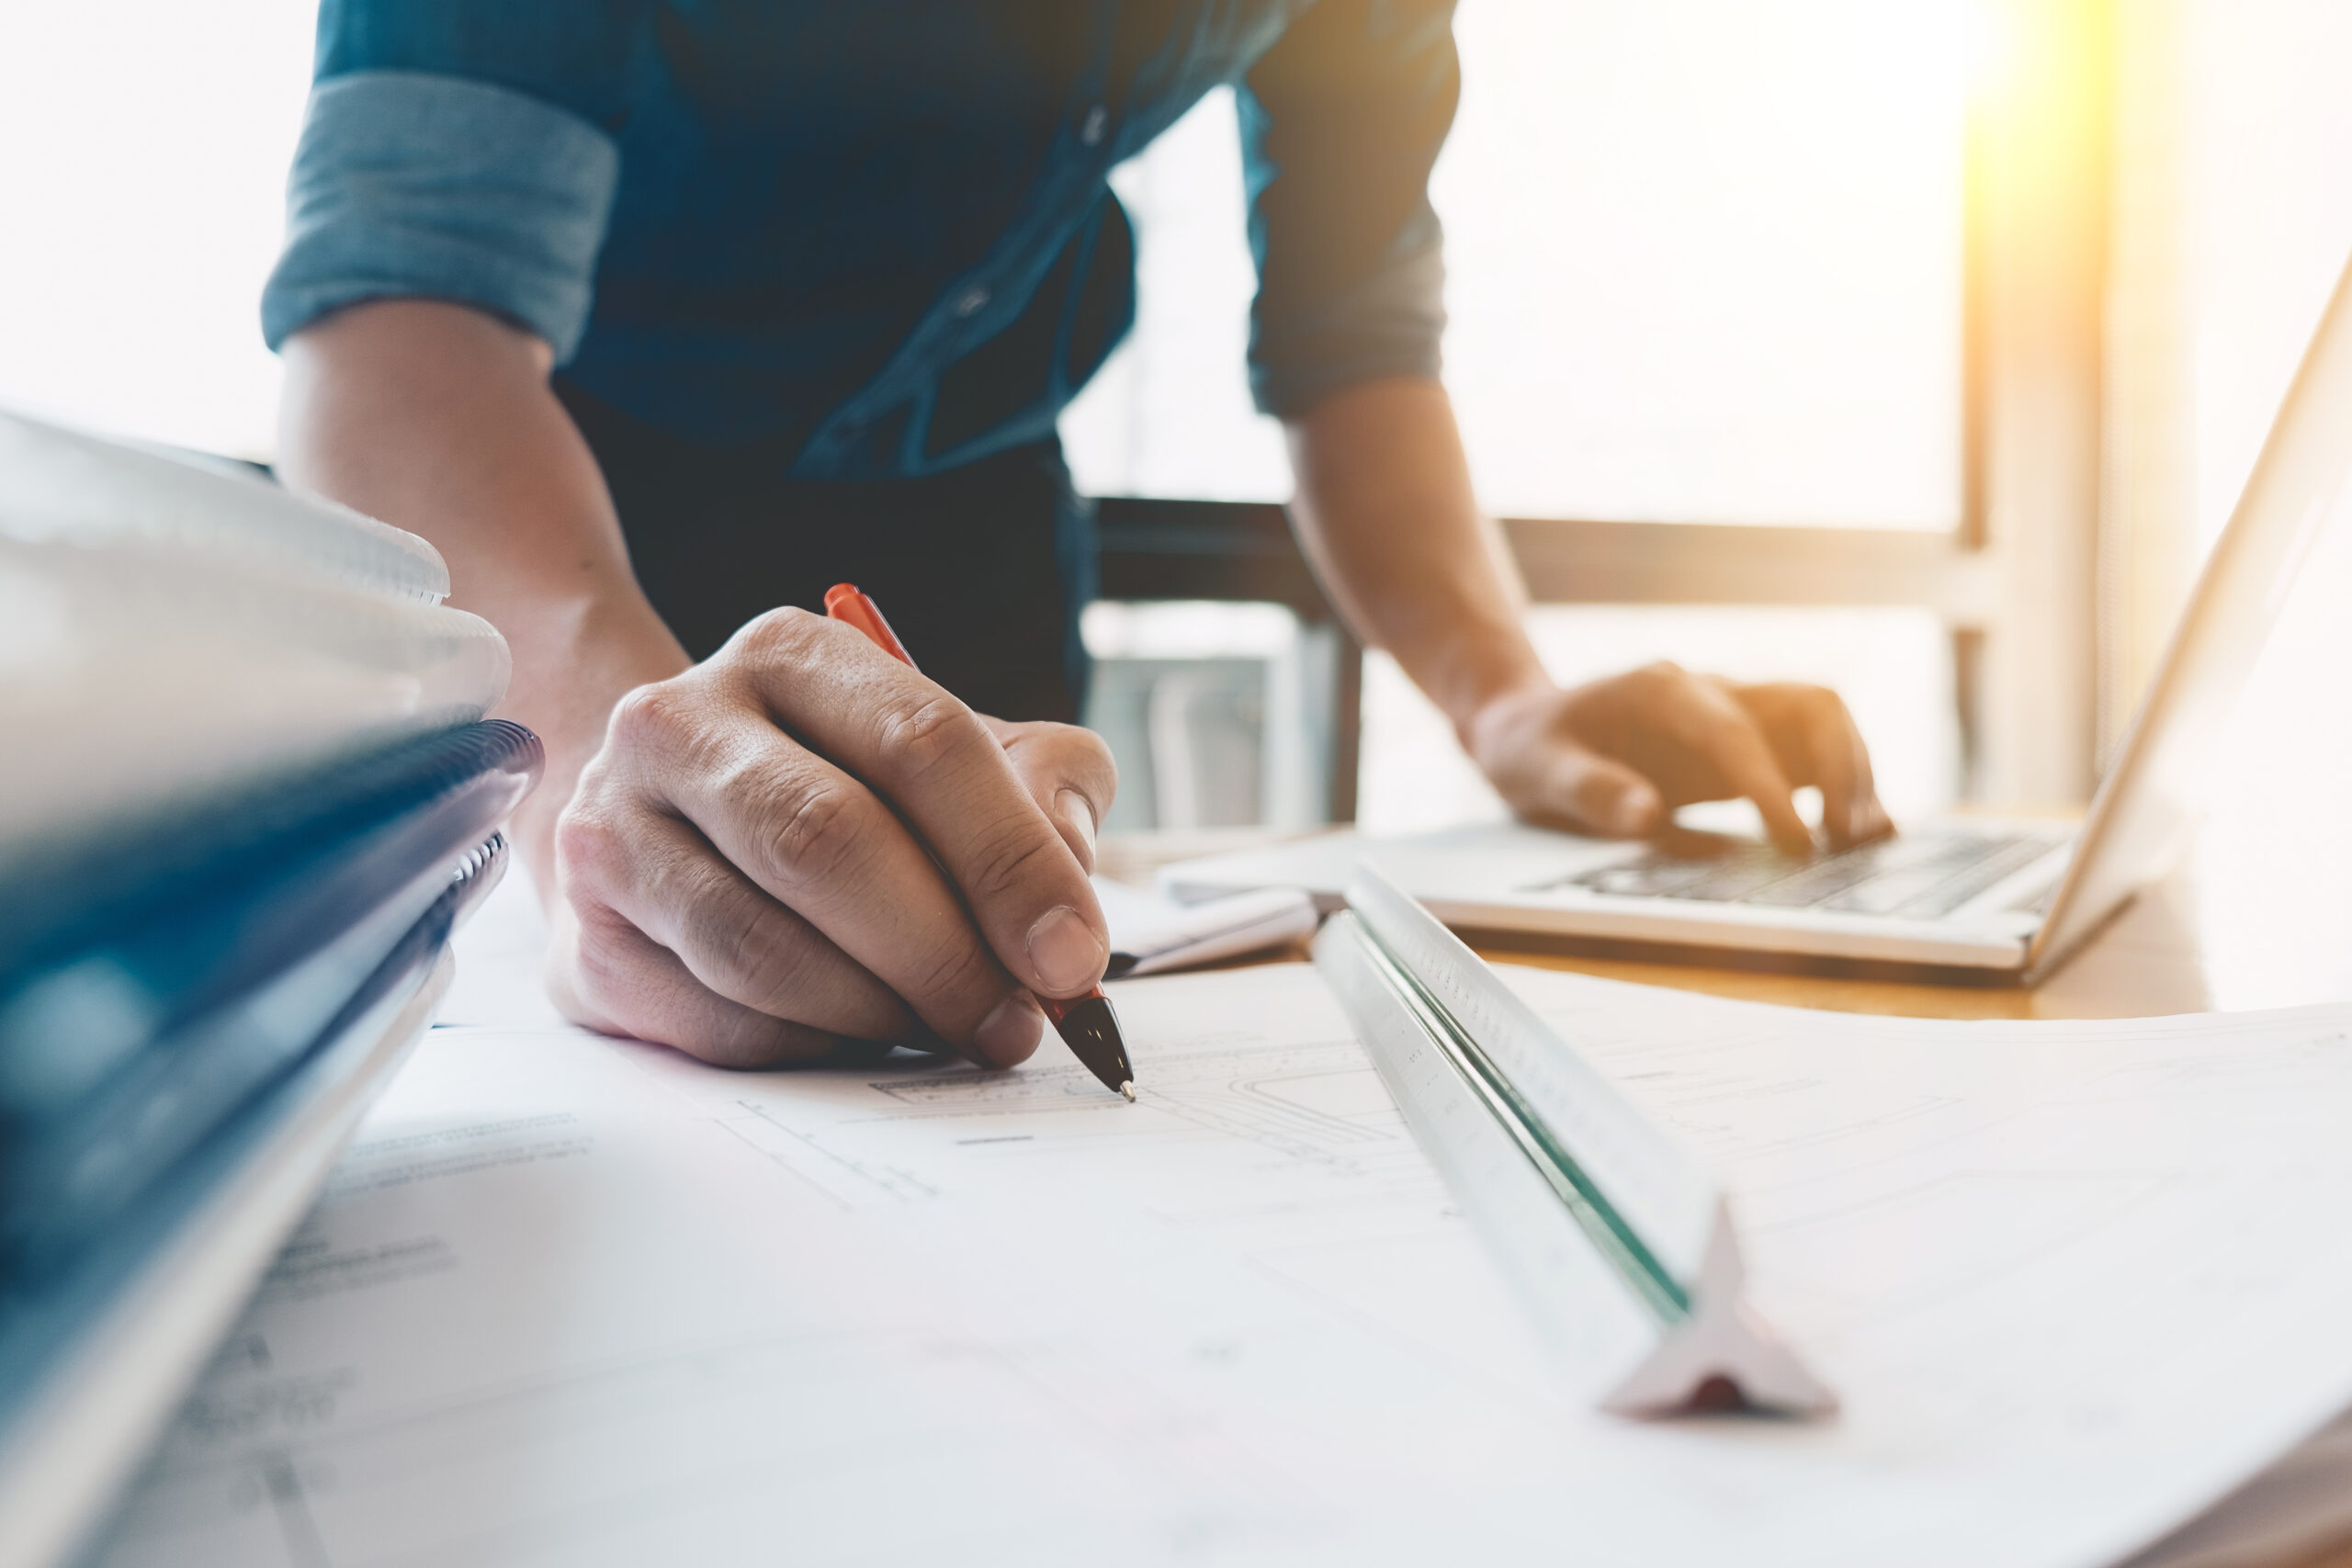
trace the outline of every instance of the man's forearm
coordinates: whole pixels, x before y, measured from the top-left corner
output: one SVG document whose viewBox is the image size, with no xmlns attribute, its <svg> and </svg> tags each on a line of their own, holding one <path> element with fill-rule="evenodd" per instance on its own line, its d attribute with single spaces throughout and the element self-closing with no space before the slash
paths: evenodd
<svg viewBox="0 0 2352 1568">
<path fill-rule="evenodd" d="M 1525 591 L 1498 531 L 1478 510 L 1447 394 L 1432 381 L 1399 379 L 1370 383 L 1334 394 L 1288 428 L 1298 491 L 1291 511 L 1302 544 L 1337 608 L 1366 643 L 1387 650 L 1465 735 L 1478 712 L 1498 696 L 1544 682 L 1544 674 L 1521 626 Z"/>
<path fill-rule="evenodd" d="M 288 485 L 324 495 L 428 538 L 449 562 L 454 603 L 487 618 L 506 637 L 514 656 L 514 679 L 500 711 L 539 732 L 548 750 L 548 779 L 516 819 L 521 850 L 545 889 L 550 885 L 552 824 L 622 693 L 683 671 L 690 661 L 635 585 L 616 517 L 594 459 L 548 385 L 548 349 L 538 340 L 473 310 L 435 301 L 400 299 L 358 306 L 305 328 L 287 343 L 278 468 Z"/>
</svg>

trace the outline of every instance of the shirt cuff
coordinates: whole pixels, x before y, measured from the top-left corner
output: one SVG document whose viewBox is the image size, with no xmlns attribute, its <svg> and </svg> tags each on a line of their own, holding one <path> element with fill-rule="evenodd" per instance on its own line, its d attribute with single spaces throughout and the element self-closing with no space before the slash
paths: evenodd
<svg viewBox="0 0 2352 1568">
<path fill-rule="evenodd" d="M 261 299 L 264 335 L 273 351 L 299 328 L 335 310 L 377 298 L 423 295 L 474 305 L 512 320 L 549 343 L 559 366 L 572 357 L 587 327 L 595 267 L 619 177 L 618 148 L 607 134 L 570 113 L 515 91 L 462 78 L 412 72 L 365 72 L 335 77 L 314 86 L 288 184 L 287 243 Z"/>
<path fill-rule="evenodd" d="M 1251 392 L 1260 412 L 1280 418 L 1296 418 L 1331 394 L 1351 386 L 1395 377 L 1436 380 L 1441 371 L 1441 345 L 1444 324 L 1442 250 L 1430 218 L 1423 243 L 1393 259 L 1354 287 L 1303 310 L 1259 310 L 1253 321 L 1249 360 Z"/>
</svg>

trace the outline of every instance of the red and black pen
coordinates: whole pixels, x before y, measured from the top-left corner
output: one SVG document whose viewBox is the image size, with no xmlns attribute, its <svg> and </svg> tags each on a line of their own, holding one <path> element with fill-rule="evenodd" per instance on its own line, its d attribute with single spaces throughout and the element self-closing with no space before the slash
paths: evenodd
<svg viewBox="0 0 2352 1568">
<path fill-rule="evenodd" d="M 1067 1000 L 1039 997 L 1041 1007 L 1079 1061 L 1107 1087 L 1132 1101 L 1136 1099 L 1133 1076 L 1115 1014 L 1109 999 L 1098 985 L 1082 997 Z M 885 651 L 913 669 L 914 662 L 872 599 L 851 583 L 834 584 L 824 596 L 827 615 L 856 628 Z"/>
</svg>

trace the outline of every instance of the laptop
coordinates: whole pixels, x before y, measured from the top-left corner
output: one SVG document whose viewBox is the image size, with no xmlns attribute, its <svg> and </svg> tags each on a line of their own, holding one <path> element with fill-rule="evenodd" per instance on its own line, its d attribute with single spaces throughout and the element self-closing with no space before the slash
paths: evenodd
<svg viewBox="0 0 2352 1568">
<path fill-rule="evenodd" d="M 2346 266 L 2225 530 L 2212 550 L 2123 746 L 2079 829 L 1984 818 L 1945 818 L 1880 842 L 1800 861 L 1747 840 L 1707 856 L 1501 823 L 1387 839 L 1345 833 L 1176 864 L 1161 871 L 1162 889 L 1186 902 L 1266 886 L 1301 887 L 1334 908 L 1359 856 L 1371 860 L 1450 924 L 1486 931 L 1949 968 L 2034 981 L 2052 971 L 2139 890 L 2172 868 L 2202 811 L 2208 764 L 2301 566 L 2332 520 L 2352 474 L 2352 266 Z"/>
</svg>

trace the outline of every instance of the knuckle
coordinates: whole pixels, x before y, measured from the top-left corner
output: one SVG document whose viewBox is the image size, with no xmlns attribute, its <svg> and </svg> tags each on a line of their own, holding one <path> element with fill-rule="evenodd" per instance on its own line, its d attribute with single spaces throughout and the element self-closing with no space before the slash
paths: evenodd
<svg viewBox="0 0 2352 1568">
<path fill-rule="evenodd" d="M 575 808 L 584 803 L 610 802 L 625 798 L 629 790 L 628 770 L 625 760 L 607 738 L 585 761 L 564 809 Z"/>
<path fill-rule="evenodd" d="M 570 882 L 598 886 L 605 885 L 627 856 L 625 837 L 606 814 L 582 807 L 576 803 L 559 817 L 553 840 L 560 874 Z"/>
<path fill-rule="evenodd" d="M 907 988 L 934 1015 L 956 1010 L 959 1003 L 969 1007 L 975 1025 L 1004 990 L 1004 980 L 996 973 L 992 961 L 975 941 L 951 942 L 926 955 L 910 979 Z"/>
<path fill-rule="evenodd" d="M 775 813 L 772 829 L 763 836 L 781 869 L 795 882 L 830 884 L 853 876 L 872 851 L 871 823 L 863 800 L 852 785 L 828 779 L 816 779 L 783 793 L 780 801 L 775 792 L 762 792 L 762 805 Z"/>
<path fill-rule="evenodd" d="M 620 939 L 609 915 L 578 909 L 570 941 L 549 946 L 550 989 L 571 996 L 602 1020 L 627 1027 L 639 1023 L 632 1005 L 642 989 L 639 961 L 630 943 Z"/>
<path fill-rule="evenodd" d="M 821 629 L 832 624 L 798 606 L 780 606 L 760 614 L 738 629 L 719 656 L 724 659 L 749 658 L 762 661 L 792 660 L 806 651 L 812 637 L 821 635 Z"/>
<path fill-rule="evenodd" d="M 676 745 L 692 729 L 692 697 L 675 682 L 659 682 L 628 691 L 615 706 L 607 731 L 610 742 L 621 749 L 662 749 Z"/>
<path fill-rule="evenodd" d="M 694 939 L 727 979 L 725 994 L 746 1006 L 772 1014 L 802 989 L 808 977 L 809 946 L 802 922 L 786 909 L 766 900 L 747 895 L 736 898 L 709 900 L 689 917 Z"/>
<path fill-rule="evenodd" d="M 1073 774 L 1096 778 L 1114 786 L 1117 773 L 1115 759 L 1107 743 L 1094 731 L 1077 727 L 1060 727 L 1066 731 L 1062 739 L 1066 750 L 1067 766 Z"/>
<path fill-rule="evenodd" d="M 735 1010 L 720 1020 L 687 1046 L 690 1054 L 711 1066 L 735 1070 L 753 1069 L 819 1054 L 831 1045 L 830 1038 L 791 1023 L 781 1023 L 754 1013 Z"/>
<path fill-rule="evenodd" d="M 1033 727 L 1034 733 L 1023 738 L 1025 742 L 1038 747 L 1058 760 L 1109 762 L 1112 757 L 1108 746 L 1095 731 L 1080 726 L 1041 721 Z"/>
<path fill-rule="evenodd" d="M 1634 678 L 1644 692 L 1654 699 L 1667 696 L 1690 683 L 1690 676 L 1679 665 L 1670 660 L 1660 660 L 1643 666 L 1634 672 Z"/>
<path fill-rule="evenodd" d="M 1609 781 L 1608 771 L 1597 765 L 1590 756 L 1580 751 L 1566 751 L 1555 758 L 1548 781 L 1554 790 L 1570 799 L 1581 801 L 1597 797 L 1606 790 Z"/>
<path fill-rule="evenodd" d="M 1035 731 L 1009 741 L 1007 749 L 1021 777 L 1043 798 L 1062 788 L 1074 788 L 1088 795 L 1099 813 L 1116 794 L 1118 781 L 1117 762 L 1109 747 L 1096 732 L 1076 726 L 1041 723 L 1029 728 Z"/>
<path fill-rule="evenodd" d="M 1016 820 L 1005 824 L 982 839 L 969 865 L 970 891 L 978 899 L 990 899 L 1053 874 L 1056 856 L 1067 861 L 1069 852 L 1059 837 L 1049 830 L 1032 830 L 1033 823 Z"/>
<path fill-rule="evenodd" d="M 933 776 L 968 756 L 976 740 L 988 739 L 978 718 L 962 702 L 943 691 L 927 696 L 908 708 L 888 713 L 882 718 L 877 737 L 877 749 L 884 769 L 895 779 L 912 784 Z"/>
</svg>

